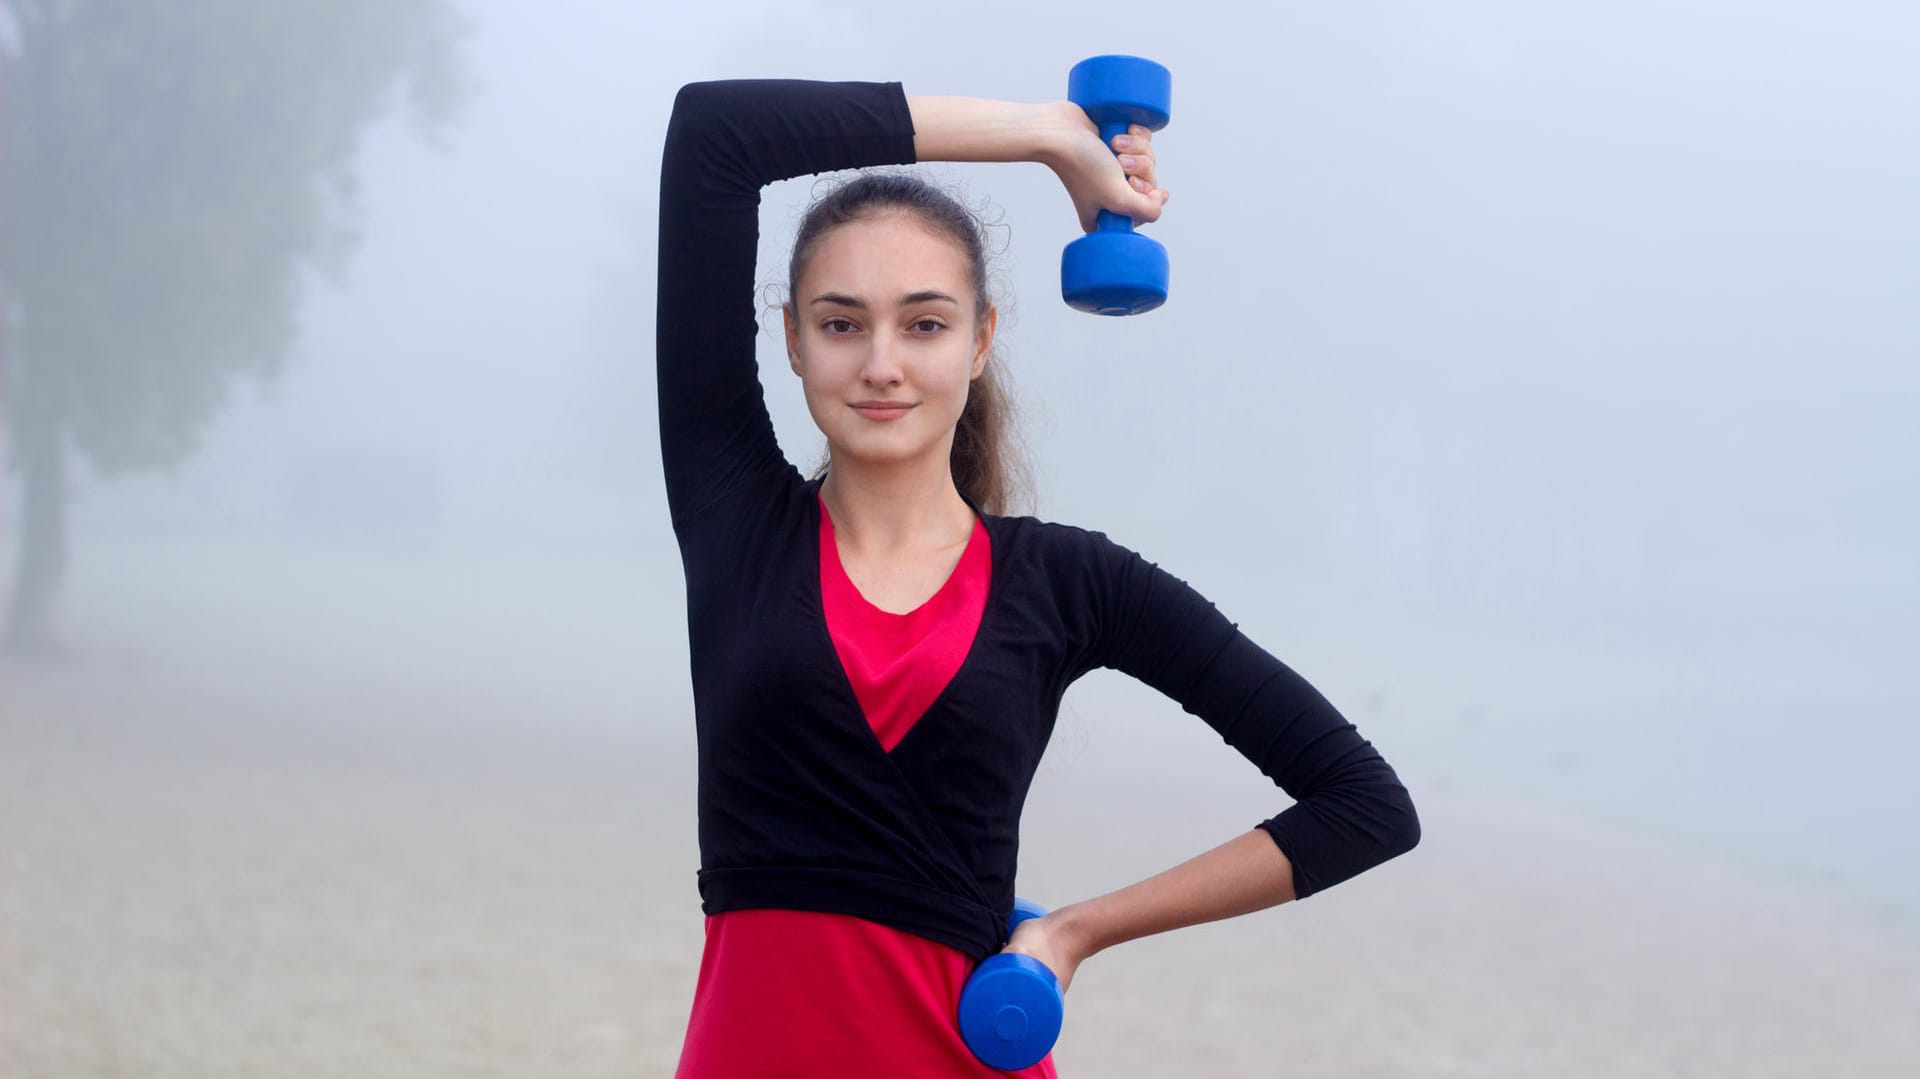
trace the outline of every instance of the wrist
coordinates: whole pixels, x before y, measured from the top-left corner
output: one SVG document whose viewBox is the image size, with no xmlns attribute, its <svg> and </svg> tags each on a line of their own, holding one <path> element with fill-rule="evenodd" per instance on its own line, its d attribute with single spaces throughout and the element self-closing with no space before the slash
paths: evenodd
<svg viewBox="0 0 1920 1079">
<path fill-rule="evenodd" d="M 1063 100 L 1032 105 L 1033 115 L 1031 121 L 1035 134 L 1035 144 L 1031 159 L 1058 171 L 1058 165 L 1071 154 L 1077 140 L 1084 139 L 1088 124 L 1085 112 L 1072 102 Z"/>
<path fill-rule="evenodd" d="M 1046 919 L 1053 924 L 1053 933 L 1063 948 L 1076 962 L 1083 961 L 1104 949 L 1108 944 L 1102 934 L 1097 909 L 1090 909 L 1089 904 L 1084 902 L 1061 907 L 1051 912 Z"/>
</svg>

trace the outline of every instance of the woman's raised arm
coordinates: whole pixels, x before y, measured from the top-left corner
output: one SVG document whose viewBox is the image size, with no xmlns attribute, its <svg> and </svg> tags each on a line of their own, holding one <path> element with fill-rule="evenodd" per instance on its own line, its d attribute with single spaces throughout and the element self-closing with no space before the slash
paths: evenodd
<svg viewBox="0 0 1920 1079">
<path fill-rule="evenodd" d="M 758 377 L 754 346 L 757 321 L 755 282 L 760 187 L 774 181 L 808 173 L 915 161 L 912 121 L 898 83 L 836 83 L 789 80 L 733 80 L 690 84 L 677 95 L 662 158 L 656 334 L 659 419 L 668 503 L 677 530 L 709 508 L 728 502 L 751 512 L 758 497 L 793 472 L 778 447 Z"/>
</svg>

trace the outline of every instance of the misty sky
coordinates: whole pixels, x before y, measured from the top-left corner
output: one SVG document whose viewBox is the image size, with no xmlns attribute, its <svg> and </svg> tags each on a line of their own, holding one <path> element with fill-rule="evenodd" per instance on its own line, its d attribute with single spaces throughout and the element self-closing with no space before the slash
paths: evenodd
<svg viewBox="0 0 1920 1079">
<path fill-rule="evenodd" d="M 272 387 L 241 386 L 199 455 L 175 475 L 81 486 L 78 536 L 299 546 L 346 543 L 414 558 L 502 547 L 554 560 L 583 549 L 630 560 L 659 640 L 679 632 L 678 571 L 659 478 L 652 368 L 653 250 L 659 147 L 675 88 L 688 80 L 740 76 L 904 80 L 908 92 L 1057 99 L 1071 63 L 1099 51 L 1139 52 L 1173 70 L 1174 120 L 1155 140 L 1171 205 L 1154 231 L 1172 255 L 1171 302 L 1144 318 L 1105 321 L 1058 302 L 1058 250 L 1077 233 L 1065 193 L 1040 166 L 938 166 L 1000 222 L 1003 343 L 1037 467 L 1040 515 L 1100 529 L 1191 581 L 1264 643 L 1308 672 L 1421 672 L 1415 697 L 1449 706 L 1362 727 L 1462 781 L 1573 788 L 1587 806 L 1662 801 L 1693 784 L 1818 805 L 1805 836 L 1908 820 L 1919 807 L 1903 782 L 1920 693 L 1894 679 L 1920 646 L 1920 304 L 1920 10 L 1905 4 L 1388 4 L 1236 6 L 1233 16 L 1147 3 L 1088 9 L 1027 4 L 517 4 L 471 3 L 473 99 L 438 147 L 422 144 L 399 116 L 367 133 L 361 167 L 364 240 L 341 280 L 309 286 L 295 362 Z M 771 332 L 761 354 L 775 420 L 790 455 L 810 468 L 821 446 Z M 776 184 L 764 201 L 762 281 L 775 281 L 813 179 Z M 1588 745 L 1585 771 L 1541 769 Z"/>
</svg>

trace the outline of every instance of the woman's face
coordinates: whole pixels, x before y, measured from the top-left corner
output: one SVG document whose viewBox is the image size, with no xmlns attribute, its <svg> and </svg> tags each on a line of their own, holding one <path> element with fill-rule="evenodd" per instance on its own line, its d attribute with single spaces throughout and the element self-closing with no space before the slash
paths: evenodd
<svg viewBox="0 0 1920 1079">
<path fill-rule="evenodd" d="M 828 440 L 833 459 L 892 464 L 937 453 L 944 462 L 973 378 L 983 371 L 998 314 L 991 309 L 977 320 L 966 257 L 958 246 L 903 212 L 893 211 L 841 225 L 821 237 L 784 313 L 789 363 L 802 382 L 810 413 Z"/>
</svg>

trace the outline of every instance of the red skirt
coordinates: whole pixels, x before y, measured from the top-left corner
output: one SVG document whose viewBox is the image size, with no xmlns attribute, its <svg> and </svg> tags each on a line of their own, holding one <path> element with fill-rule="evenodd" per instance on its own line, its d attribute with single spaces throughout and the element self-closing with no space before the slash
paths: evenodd
<svg viewBox="0 0 1920 1079">
<path fill-rule="evenodd" d="M 975 964 L 959 951 L 916 936 L 845 915 L 779 910 L 744 910 L 708 917 L 705 950 L 676 1079 L 839 1079 L 862 1075 L 1047 1079 L 1056 1077 L 1051 1056 L 1019 1072 L 1004 1072 L 979 1062 L 965 1045 L 956 1023 L 960 993 Z"/>
</svg>

